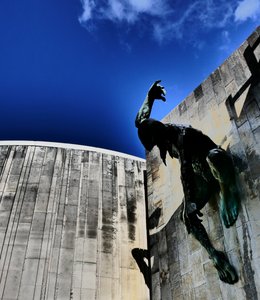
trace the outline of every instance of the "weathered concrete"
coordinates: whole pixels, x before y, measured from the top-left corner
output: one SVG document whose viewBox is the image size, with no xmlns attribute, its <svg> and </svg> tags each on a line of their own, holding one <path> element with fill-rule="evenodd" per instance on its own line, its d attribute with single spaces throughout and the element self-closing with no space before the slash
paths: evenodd
<svg viewBox="0 0 260 300">
<path fill-rule="evenodd" d="M 162 208 L 162 213 L 157 230 L 150 232 L 155 233 L 151 238 L 151 255 L 154 259 L 154 264 L 152 269 L 153 299 L 181 299 L 185 300 L 192 299 L 260 299 L 260 238 L 259 234 L 260 224 L 259 218 L 260 214 L 260 107 L 260 74 L 259 70 L 260 48 L 260 27 L 255 32 L 214 72 L 189 96 L 163 119 L 163 123 L 189 124 L 201 130 L 234 156 L 242 202 L 238 220 L 232 228 L 226 229 L 220 220 L 217 201 L 207 204 L 203 211 L 203 223 L 214 245 L 218 249 L 226 252 L 230 260 L 238 271 L 240 280 L 236 285 L 229 285 L 220 281 L 216 271 L 208 257 L 207 253 L 193 237 L 188 235 L 179 217 L 180 209 L 178 208 L 183 198 L 183 194 L 178 161 L 167 157 L 167 168 L 161 161 L 158 149 L 154 149 L 147 157 L 149 214 L 158 206 Z"/>
<path fill-rule="evenodd" d="M 146 214 L 144 196 L 144 179 L 145 161 L 128 155 L 92 148 L 61 145 L 53 145 L 30 142 L 22 143 L 12 142 L 8 145 L 0 145 L 0 298 L 4 300 L 57 299 L 103 299 L 107 300 L 111 299 L 149 299 L 149 292 L 137 265 L 131 255 L 132 248 L 147 248 L 146 235 Z"/>
</svg>

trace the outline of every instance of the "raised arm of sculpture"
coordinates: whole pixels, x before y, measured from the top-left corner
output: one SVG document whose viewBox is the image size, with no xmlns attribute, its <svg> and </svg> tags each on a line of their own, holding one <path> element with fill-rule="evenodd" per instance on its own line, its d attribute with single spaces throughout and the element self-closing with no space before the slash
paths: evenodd
<svg viewBox="0 0 260 300">
<path fill-rule="evenodd" d="M 162 81 L 160 80 L 156 80 L 150 88 L 144 101 L 136 117 L 135 124 L 136 127 L 138 128 L 143 121 L 149 119 L 152 109 L 154 102 L 156 99 L 164 101 L 166 101 L 165 97 L 164 97 L 166 93 L 163 86 L 159 85 L 159 83 Z"/>
</svg>

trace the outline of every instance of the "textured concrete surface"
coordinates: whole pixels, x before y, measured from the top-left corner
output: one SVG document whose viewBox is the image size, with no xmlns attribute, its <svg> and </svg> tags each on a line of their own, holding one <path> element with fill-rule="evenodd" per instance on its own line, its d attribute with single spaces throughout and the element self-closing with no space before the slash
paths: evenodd
<svg viewBox="0 0 260 300">
<path fill-rule="evenodd" d="M 151 255 L 154 262 L 152 270 L 153 300 L 181 299 L 185 300 L 192 299 L 260 299 L 260 220 L 260 82 L 259 68 L 260 50 L 260 27 L 215 71 L 200 85 L 177 107 L 163 119 L 163 123 L 189 124 L 201 130 L 234 156 L 242 203 L 238 220 L 232 228 L 226 230 L 219 217 L 218 204 L 216 200 L 206 206 L 203 211 L 203 223 L 215 247 L 220 250 L 225 251 L 239 274 L 240 281 L 234 285 L 229 285 L 220 281 L 216 271 L 208 257 L 207 253 L 193 237 L 188 235 L 179 217 L 180 209 L 178 208 L 183 198 L 183 194 L 178 161 L 167 157 L 167 168 L 161 161 L 158 149 L 154 149 L 151 153 L 147 154 L 147 160 L 149 215 L 158 206 L 162 208 L 162 215 L 157 229 L 150 232 L 152 248 Z"/>
<path fill-rule="evenodd" d="M 88 148 L 72 149 L 62 145 L 54 146 L 26 141 L 25 145 L 0 145 L 0 299 L 6 300 L 21 299 L 27 300 L 34 299 L 106 299 L 148 299 L 149 293 L 142 276 L 131 254 L 131 249 L 137 247 L 146 248 L 146 216 L 144 196 L 143 173 L 145 169 L 145 162 L 140 159 L 117 153 Z"/>
</svg>

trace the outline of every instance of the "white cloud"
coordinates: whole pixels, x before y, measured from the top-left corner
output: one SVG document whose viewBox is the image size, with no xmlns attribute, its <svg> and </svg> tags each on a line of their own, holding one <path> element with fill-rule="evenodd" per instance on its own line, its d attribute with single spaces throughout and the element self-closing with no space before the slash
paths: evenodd
<svg viewBox="0 0 260 300">
<path fill-rule="evenodd" d="M 235 11 L 235 21 L 246 21 L 247 19 L 251 19 L 256 20 L 260 15 L 260 0 L 244 0 L 239 2 L 237 7 Z"/>
<path fill-rule="evenodd" d="M 133 25 L 141 21 L 145 20 L 140 27 L 146 32 L 150 31 L 157 42 L 161 43 L 176 39 L 180 40 L 184 38 L 192 44 L 197 49 L 203 48 L 203 43 L 197 43 L 196 41 L 199 34 L 208 32 L 215 28 L 221 29 L 224 33 L 227 25 L 234 21 L 244 21 L 249 18 L 254 19 L 260 16 L 260 0 L 205 0 L 185 1 L 177 0 L 173 1 L 169 0 L 81 0 L 83 11 L 79 19 L 80 24 L 88 29 L 95 28 L 100 20 L 107 20 L 119 24 L 127 23 L 129 29 Z M 223 33 L 222 40 L 229 38 Z"/>
<path fill-rule="evenodd" d="M 93 11 L 95 7 L 95 3 L 94 0 L 81 0 L 83 10 L 82 14 L 79 18 L 80 23 L 86 22 L 90 20 L 92 17 L 92 11 Z"/>
<path fill-rule="evenodd" d="M 133 23 L 139 20 L 144 14 L 152 16 L 159 16 L 163 17 L 163 15 L 167 14 L 167 0 L 108 0 L 104 1 L 96 0 L 81 0 L 83 9 L 83 13 L 79 18 L 80 23 L 83 24 L 88 22 L 92 19 L 100 20 L 101 19 L 105 19 L 110 20 L 114 22 L 121 22 L 125 21 L 129 23 Z"/>
<path fill-rule="evenodd" d="M 123 4 L 119 2 L 121 1 L 115 0 L 110 0 L 109 2 L 110 6 L 110 10 L 108 14 L 109 17 L 110 15 L 112 19 L 121 20 L 125 18 L 125 10 Z"/>
<path fill-rule="evenodd" d="M 230 36 L 229 32 L 227 30 L 223 30 L 221 34 L 221 39 L 220 41 L 221 45 L 219 46 L 219 50 L 227 52 L 229 52 L 230 48 L 230 42 L 231 44 Z"/>
<path fill-rule="evenodd" d="M 213 28 L 221 28 L 225 27 L 230 20 L 233 15 L 233 6 L 225 1 L 221 0 L 217 3 L 212 0 L 198 0 L 193 2 L 185 8 L 185 10 L 181 16 L 174 22 L 158 23 L 154 24 L 154 36 L 160 44 L 161 43 L 168 40 L 173 38 L 177 39 L 181 39 L 185 35 L 190 32 L 196 36 L 196 31 L 206 31 Z M 199 44 L 192 42 L 195 47 L 199 49 L 203 47 L 203 44 Z"/>
</svg>

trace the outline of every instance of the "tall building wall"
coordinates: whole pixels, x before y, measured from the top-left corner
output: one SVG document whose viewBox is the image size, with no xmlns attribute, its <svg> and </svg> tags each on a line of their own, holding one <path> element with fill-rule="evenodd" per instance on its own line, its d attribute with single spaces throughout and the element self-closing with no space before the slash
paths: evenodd
<svg viewBox="0 0 260 300">
<path fill-rule="evenodd" d="M 41 143 L 24 143 L 16 145 L 0 144 L 0 299 L 6 300 L 22 299 L 26 300 L 35 299 L 85 299 L 89 300 L 93 299 L 148 299 L 149 293 L 142 276 L 131 254 L 133 248 L 147 248 L 146 231 L 146 215 L 144 193 L 144 179 L 145 161 L 118 153 L 93 148 L 56 145 Z"/>
<path fill-rule="evenodd" d="M 226 252 L 231 262 L 235 267 L 239 275 L 239 281 L 234 285 L 226 284 L 219 280 L 218 274 L 206 252 L 192 236 L 187 234 L 185 227 L 180 220 L 180 204 L 183 198 L 183 192 L 180 177 L 180 167 L 178 161 L 167 156 L 167 167 L 162 163 L 157 146 L 152 152 L 147 154 L 148 196 L 149 213 L 152 214 L 156 207 L 162 207 L 161 215 L 157 229 L 150 232 L 151 246 L 151 253 L 154 263 L 152 267 L 152 289 L 153 299 L 174 299 L 178 300 L 199 299 L 260 299 L 260 238 L 259 234 L 260 222 L 260 117 L 260 70 L 259 66 L 260 52 L 260 27 L 215 71 L 200 85 L 178 106 L 169 113 L 161 122 L 167 123 L 188 124 L 202 131 L 233 155 L 239 184 L 242 203 L 238 219 L 233 227 L 226 229 L 220 220 L 217 202 L 207 204 L 203 210 L 203 223 L 214 246 L 218 249 Z"/>
</svg>

